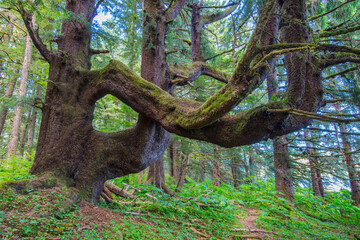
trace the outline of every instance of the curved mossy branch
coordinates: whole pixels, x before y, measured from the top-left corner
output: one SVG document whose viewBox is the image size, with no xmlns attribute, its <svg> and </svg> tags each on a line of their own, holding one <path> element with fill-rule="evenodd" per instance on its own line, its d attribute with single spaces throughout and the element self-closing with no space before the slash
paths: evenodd
<svg viewBox="0 0 360 240">
<path fill-rule="evenodd" d="M 345 34 L 354 32 L 360 30 L 360 25 L 356 25 L 356 26 L 340 29 L 332 31 L 329 31 L 318 34 L 319 37 L 330 37 L 334 36 L 343 35 Z"/>
<path fill-rule="evenodd" d="M 213 23 L 225 18 L 231 14 L 237 9 L 238 5 L 239 4 L 234 4 L 236 5 L 232 5 L 227 9 L 223 11 L 218 12 L 213 14 L 207 15 L 201 15 L 202 23 L 205 25 Z"/>
<path fill-rule="evenodd" d="M 177 99 L 173 97 L 169 94 L 138 76 L 123 64 L 116 61 L 111 61 L 107 67 L 101 70 L 92 72 L 90 78 L 96 81 L 91 83 L 92 86 L 89 91 L 94 93 L 88 95 L 88 101 L 94 102 L 106 94 L 110 93 L 117 97 L 136 111 L 145 115 L 160 123 L 165 127 L 166 124 L 177 126 L 184 129 L 194 129 L 203 127 L 211 124 L 226 114 L 264 81 L 267 71 L 266 67 L 262 67 L 256 72 L 249 73 L 251 61 L 256 55 L 256 48 L 266 24 L 274 6 L 275 1 L 269 1 L 265 6 L 260 18 L 259 23 L 250 42 L 244 58 L 240 62 L 229 83 L 207 100 L 205 103 L 201 104 L 187 100 Z"/>
<path fill-rule="evenodd" d="M 253 90 L 257 87 L 256 81 L 257 77 L 248 80 L 245 80 L 235 87 L 229 84 L 224 87 L 217 93 L 202 104 L 193 101 L 175 98 L 165 91 L 141 78 L 120 62 L 112 60 L 108 66 L 101 70 L 95 71 L 91 71 L 89 76 L 90 82 L 88 89 L 83 96 L 83 104 L 94 104 L 100 98 L 107 94 L 112 94 L 131 107 L 136 111 L 145 115 L 162 124 L 166 122 L 171 125 L 175 125 L 186 129 L 197 128 L 208 125 L 224 115 L 229 111 L 240 101 L 248 95 Z"/>
<path fill-rule="evenodd" d="M 219 81 L 227 84 L 230 78 L 230 75 L 224 72 L 217 70 L 216 68 L 209 65 L 203 62 L 194 62 L 192 65 L 188 66 L 181 66 L 177 65 L 170 67 L 171 74 L 173 75 L 171 79 L 175 79 L 171 82 L 174 84 L 180 85 L 184 85 L 188 82 L 192 82 L 196 80 L 202 75 L 206 75 L 211 77 Z"/>
</svg>

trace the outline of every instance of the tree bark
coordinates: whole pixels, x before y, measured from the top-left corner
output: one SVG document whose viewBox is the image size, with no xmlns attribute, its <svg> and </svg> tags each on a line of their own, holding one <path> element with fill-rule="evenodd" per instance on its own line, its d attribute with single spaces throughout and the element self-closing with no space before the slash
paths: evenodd
<svg viewBox="0 0 360 240">
<path fill-rule="evenodd" d="M 28 79 L 28 74 L 29 74 L 31 58 L 32 50 L 32 41 L 29 34 L 27 34 L 26 38 L 26 42 L 24 58 L 22 66 L 22 70 L 20 83 L 19 87 L 18 96 L 20 98 L 24 97 L 26 93 L 26 87 Z M 21 119 L 23 108 L 20 104 L 15 107 L 15 113 L 13 121 L 12 129 L 10 138 L 8 146 L 8 150 L 7 157 L 9 157 L 16 154 L 17 153 L 19 133 L 21 123 Z"/>
<path fill-rule="evenodd" d="M 321 106 L 321 78 L 303 78 L 289 79 L 288 90 L 292 93 L 287 103 L 278 101 L 233 115 L 225 115 L 266 80 L 268 66 L 256 64 L 265 52 L 259 48 L 259 40 L 266 36 L 268 31 L 264 31 L 269 15 L 273 10 L 273 1 L 267 2 L 261 14 L 251 39 L 229 82 L 223 88 L 204 103 L 173 97 L 165 91 L 169 89 L 171 75 L 165 60 L 165 36 L 167 24 L 178 14 L 185 4 L 185 0 L 175 0 L 170 8 L 166 10 L 161 0 L 144 0 L 142 64 L 141 77 L 119 62 L 113 60 L 103 69 L 90 71 L 91 64 L 90 57 L 95 52 L 90 49 L 91 32 L 89 27 L 95 12 L 95 0 L 74 0 L 66 2 L 65 8 L 72 13 L 63 23 L 61 36 L 58 40 L 58 52 L 50 52 L 36 34 L 34 26 L 29 23 L 27 14 L 22 14 L 27 28 L 35 44 L 42 55 L 50 63 L 49 80 L 44 105 L 35 161 L 31 170 L 32 174 L 50 174 L 67 179 L 68 184 L 78 189 L 82 199 L 96 202 L 103 188 L 104 182 L 109 179 L 141 171 L 155 162 L 162 156 L 170 141 L 169 131 L 189 138 L 198 139 L 229 147 L 249 144 L 297 130 L 307 125 L 311 121 L 291 116 L 286 113 L 269 113 L 269 109 L 286 108 L 290 106 L 308 111 L 315 111 Z M 120 132 L 110 133 L 101 133 L 92 128 L 93 112 L 96 101 L 107 94 L 112 94 L 139 113 L 139 119 L 136 126 Z M 295 17 L 291 17 L 290 26 L 297 22 Z M 262 45 L 266 46 L 272 42 L 261 41 Z M 291 91 L 299 86 L 298 91 Z M 303 33 L 299 31 L 291 34 Z"/>
<path fill-rule="evenodd" d="M 176 167 L 178 154 L 177 149 L 177 144 L 175 139 L 172 139 L 168 148 L 169 166 L 169 175 L 175 179 L 177 179 Z"/>
<path fill-rule="evenodd" d="M 201 182 L 205 181 L 205 174 L 206 172 L 205 161 L 202 159 L 199 160 L 200 164 L 200 171 L 199 182 Z"/>
<path fill-rule="evenodd" d="M 221 177 L 220 160 L 219 156 L 218 147 L 215 145 L 213 145 L 213 162 L 212 160 L 213 167 L 212 184 L 213 185 L 219 187 L 221 186 Z"/>
<path fill-rule="evenodd" d="M 281 136 L 274 139 L 273 140 L 274 155 L 275 177 L 275 190 L 282 193 L 281 197 L 283 197 L 289 201 L 289 202 L 294 203 L 294 196 L 293 181 L 289 158 L 287 141 L 286 136 Z"/>
<path fill-rule="evenodd" d="M 231 171 L 233 180 L 233 184 L 234 188 L 238 188 L 241 184 L 241 177 L 240 166 L 240 162 L 238 158 L 234 157 L 231 160 Z"/>
<path fill-rule="evenodd" d="M 186 178 L 186 176 L 190 163 L 191 156 L 189 152 L 188 154 L 184 155 L 184 158 L 186 159 L 182 159 L 181 164 L 180 162 L 181 166 L 178 176 L 178 178 L 176 187 L 177 191 L 182 189 Z"/>
<path fill-rule="evenodd" d="M 289 202 L 294 203 L 293 186 L 292 179 L 292 175 L 289 163 L 289 157 L 286 136 L 282 136 L 276 137 L 273 140 L 274 166 L 275 168 L 275 189 L 281 193 L 282 193 L 284 198 L 288 200 Z M 278 94 L 279 90 L 277 80 L 277 75 L 275 69 L 275 59 L 268 61 L 269 66 L 271 70 L 267 78 L 267 84 L 268 98 L 271 99 Z M 280 19 L 274 15 L 270 17 L 269 22 L 267 26 L 268 34 L 263 37 L 262 41 L 276 43 L 278 34 L 279 24 Z M 275 9 L 280 9 L 279 3 L 276 3 Z"/>
<path fill-rule="evenodd" d="M 31 109 L 29 109 L 28 112 L 24 125 L 23 130 L 21 134 L 20 140 L 19 153 L 20 156 L 24 156 L 25 148 L 25 143 L 28 135 L 30 122 L 31 118 Z"/>
<path fill-rule="evenodd" d="M 4 123 L 5 125 L 6 117 L 8 112 L 8 108 L 6 105 L 2 105 L 0 111 L 0 138 L 3 131 Z M 10 80 L 7 88 L 5 94 L 5 98 L 9 98 L 12 97 L 16 84 L 16 78 Z"/>
<path fill-rule="evenodd" d="M 6 117 L 8 112 L 8 108 L 5 104 L 0 106 L 0 137 L 1 137 L 6 119 Z M 8 98 L 12 97 L 15 87 L 17 78 L 15 77 L 10 77 L 9 80 L 8 84 L 4 97 Z M 14 26 L 11 23 L 7 24 L 7 29 L 9 29 L 9 34 L 4 36 L 3 40 L 6 42 L 9 47 L 10 43 L 13 34 L 13 30 Z M 0 66 L 0 80 L 4 79 L 3 78 L 2 72 L 4 68 L 4 65 L 1 61 Z M 12 22 L 13 20 L 13 16 L 8 16 L 10 17 L 9 21 Z M 16 74 L 19 71 L 14 69 Z"/>
<path fill-rule="evenodd" d="M 343 156 L 347 166 L 348 173 L 350 185 L 352 201 L 353 199 L 356 204 L 356 205 L 360 205 L 360 196 L 359 177 L 354 160 L 351 153 L 351 145 L 346 135 L 347 134 L 342 134 L 347 132 L 346 127 L 344 124 L 339 123 L 340 134 L 342 142 L 342 146 L 343 150 L 342 149 Z M 338 102 L 333 105 L 335 105 L 335 109 L 337 113 L 341 113 L 341 110 L 340 105 Z"/>
<path fill-rule="evenodd" d="M 247 177 L 249 182 L 253 182 L 254 181 L 255 173 L 254 158 L 252 150 L 252 148 L 250 148 L 249 151 L 249 159 L 248 166 L 249 172 L 248 177 Z"/>
<path fill-rule="evenodd" d="M 37 107 L 33 107 L 33 111 L 32 112 L 30 125 L 29 130 L 27 145 L 27 149 L 29 150 L 33 147 L 34 143 L 35 130 L 37 118 L 37 114 L 38 110 Z M 38 86 L 36 94 L 38 99 L 41 99 L 42 91 L 42 90 L 41 86 Z"/>
<path fill-rule="evenodd" d="M 324 197 L 324 193 L 321 174 L 318 164 L 318 159 L 314 156 L 313 156 L 315 152 L 312 148 L 312 144 L 308 141 L 311 139 L 311 133 L 309 136 L 308 130 L 304 128 L 304 135 L 305 139 L 307 139 L 306 143 L 307 151 L 309 157 L 309 161 L 311 177 L 312 186 L 314 193 L 315 196 L 319 196 Z"/>
</svg>

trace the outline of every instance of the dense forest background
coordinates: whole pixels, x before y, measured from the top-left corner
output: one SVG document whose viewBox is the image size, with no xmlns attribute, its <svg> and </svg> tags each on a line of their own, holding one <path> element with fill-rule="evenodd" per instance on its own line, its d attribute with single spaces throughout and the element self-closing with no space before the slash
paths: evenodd
<svg viewBox="0 0 360 240">
<path fill-rule="evenodd" d="M 308 215 L 313 215 L 323 198 L 340 199 L 347 209 L 333 207 L 335 216 L 344 214 L 342 221 L 357 225 L 360 215 L 359 211 L 360 197 L 359 183 L 360 179 L 360 65 L 355 63 L 344 63 L 323 70 L 324 97 L 327 103 L 317 114 L 297 113 L 313 119 L 312 124 L 306 128 L 288 135 L 242 147 L 224 148 L 213 144 L 172 135 L 172 140 L 153 175 L 147 171 L 110 181 L 118 185 L 141 186 L 152 184 L 165 191 L 162 201 L 166 202 L 170 196 L 183 196 L 202 192 L 205 198 L 211 196 L 210 191 L 201 190 L 199 186 L 216 187 L 214 199 L 225 202 L 234 197 L 225 194 L 238 190 L 238 199 L 276 190 L 273 184 L 278 171 L 286 172 L 282 181 L 285 187 L 276 186 L 285 205 L 295 203 L 300 207 L 312 201 L 314 212 L 307 211 Z M 31 178 L 28 172 L 34 158 L 48 79 L 48 64 L 34 47 L 18 10 L 22 6 L 1 0 L 0 8 L 0 181 L 15 180 Z M 251 34 L 258 19 L 262 1 L 233 1 L 202 1 L 201 10 L 208 15 L 221 11 L 229 11 L 224 17 L 201 27 L 201 54 L 204 61 L 226 73 L 233 73 L 237 61 L 244 53 Z M 127 64 L 134 71 L 140 74 L 141 64 L 142 27 L 142 2 L 134 0 L 123 1 L 109 0 L 103 1 L 92 26 L 92 47 L 103 52 L 92 57 L 92 69 L 101 69 L 112 59 L 117 59 Z M 333 44 L 360 50 L 360 1 L 312 1 L 307 1 L 308 20 L 315 43 Z M 190 65 L 193 60 L 191 42 L 192 0 L 169 26 L 166 42 L 167 62 L 171 65 Z M 110 94 L 96 102 L 93 125 L 96 130 L 108 133 L 126 129 L 136 123 L 139 114 Z M 283 56 L 275 56 L 275 63 L 270 78 L 230 112 L 234 114 L 270 101 L 287 100 L 283 96 L 286 86 L 286 73 Z M 37 26 L 38 33 L 51 49 L 57 49 L 56 41 L 62 21 L 72 15 L 64 10 L 64 1 L 56 0 L 37 1 L 36 18 L 31 19 Z M 177 86 L 173 90 L 173 95 L 180 98 L 187 98 L 202 102 L 221 88 L 225 84 L 208 76 L 202 76 L 194 82 L 174 82 Z M 253 200 L 256 206 L 276 204 L 267 201 Z M 205 239 L 212 230 L 202 229 Z M 275 90 L 271 90 L 269 82 L 276 83 Z M 331 215 L 316 216 L 322 221 Z M 333 238 L 329 235 L 328 239 L 342 239 L 340 235 Z M 356 232 L 346 232 L 352 238 Z M 109 203 L 115 200 L 104 198 Z M 286 206 L 280 211 L 288 211 Z M 154 195 L 155 190 L 148 189 Z M 309 198 L 314 195 L 319 198 Z"/>
</svg>

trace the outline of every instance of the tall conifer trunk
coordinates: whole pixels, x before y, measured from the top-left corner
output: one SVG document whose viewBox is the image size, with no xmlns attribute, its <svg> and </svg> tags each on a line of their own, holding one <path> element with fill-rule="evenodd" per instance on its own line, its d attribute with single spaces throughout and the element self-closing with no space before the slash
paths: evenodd
<svg viewBox="0 0 360 240">
<path fill-rule="evenodd" d="M 29 34 L 27 34 L 26 39 L 26 43 L 23 63 L 22 66 L 22 70 L 19 88 L 18 95 L 19 98 L 25 97 L 28 78 L 30 67 L 31 58 L 32 50 L 32 41 Z M 18 143 L 20 132 L 19 134 L 21 123 L 21 119 L 23 111 L 23 107 L 21 105 L 17 105 L 15 108 L 15 113 L 13 121 L 11 134 L 8 146 L 8 150 L 7 155 L 9 157 L 16 154 L 18 149 Z"/>
</svg>

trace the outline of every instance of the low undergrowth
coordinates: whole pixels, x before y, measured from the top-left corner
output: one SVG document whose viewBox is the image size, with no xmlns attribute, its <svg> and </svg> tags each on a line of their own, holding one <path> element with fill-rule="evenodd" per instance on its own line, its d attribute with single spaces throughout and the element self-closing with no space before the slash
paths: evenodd
<svg viewBox="0 0 360 240">
<path fill-rule="evenodd" d="M 265 239 L 353 239 L 360 234 L 360 209 L 352 205 L 349 192 L 345 190 L 338 192 L 327 192 L 325 198 L 314 197 L 307 188 L 297 188 L 295 196 L 296 206 L 292 207 L 282 198 L 277 196 L 272 183 L 265 181 L 256 181 L 252 183 L 243 185 L 237 190 L 227 184 L 217 187 L 212 186 L 210 182 L 197 183 L 189 180 L 177 197 L 171 197 L 151 185 L 136 185 L 136 176 L 132 176 L 128 179 L 121 178 L 111 181 L 134 195 L 136 199 L 126 199 L 115 197 L 115 203 L 109 204 L 101 201 L 97 207 L 87 203 L 81 202 L 70 207 L 63 207 L 66 200 L 65 190 L 57 187 L 35 191 L 30 190 L 19 193 L 9 191 L 0 195 L 0 239 L 162 239 L 242 239 L 241 236 L 248 234 L 238 221 L 246 216 L 245 206 L 258 209 L 257 226 L 268 233 Z M 29 179 L 35 176 L 27 175 L 26 161 L 20 171 L 11 164 L 15 163 L 10 161 L 0 167 L 0 186 L 3 181 Z M 168 178 L 169 187 L 173 189 L 172 179 Z M 17 159 L 16 164 L 21 164 L 21 159 Z"/>
</svg>

